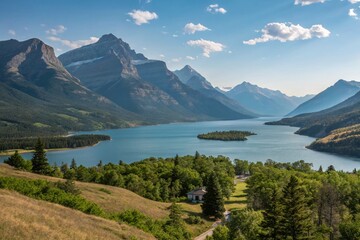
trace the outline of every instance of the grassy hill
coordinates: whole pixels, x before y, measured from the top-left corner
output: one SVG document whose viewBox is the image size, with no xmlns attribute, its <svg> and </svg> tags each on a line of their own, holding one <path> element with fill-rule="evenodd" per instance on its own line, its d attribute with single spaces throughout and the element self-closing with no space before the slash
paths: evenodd
<svg viewBox="0 0 360 240">
<path fill-rule="evenodd" d="M 81 195 L 87 199 L 97 204 L 107 212 L 121 212 L 130 209 L 135 209 L 154 219 L 158 219 L 167 217 L 169 213 L 167 209 L 170 205 L 169 203 L 156 202 L 142 197 L 126 189 L 93 183 L 76 182 L 76 186 L 81 190 Z M 27 172 L 15 170 L 15 169 L 5 164 L 0 164 L 0 176 L 24 178 L 29 179 L 43 179 L 52 182 L 65 181 L 58 178 L 35 174 Z"/>
<path fill-rule="evenodd" d="M 356 124 L 349 127 L 343 128 L 338 129 L 333 131 L 325 137 L 317 140 L 307 147 L 314 150 L 340 154 L 349 155 L 357 157 L 360 157 L 360 124 Z"/>
<path fill-rule="evenodd" d="M 4 240 L 31 239 L 109 239 L 156 239 L 152 236 L 134 227 L 90 215 L 85 214 L 78 211 L 55 204 L 33 199 L 19 194 L 15 192 L 4 190 L 0 190 L 1 205 L 0 212 L 1 216 L 0 221 L 0 239 Z"/>
<path fill-rule="evenodd" d="M 136 210 L 148 217 L 152 219 L 162 220 L 167 219 L 169 212 L 168 208 L 170 203 L 159 202 L 150 200 L 142 197 L 128 190 L 122 188 L 99 184 L 80 182 L 75 182 L 76 186 L 81 190 L 81 196 L 90 201 L 96 204 L 109 214 L 123 212 L 127 210 Z M 182 202 L 181 205 L 184 211 L 183 218 L 186 223 L 186 229 L 190 232 L 193 237 L 199 235 L 209 229 L 214 222 L 204 219 L 198 224 L 191 224 L 186 220 L 191 216 L 197 216 L 201 217 L 201 205 L 186 202 Z M 65 181 L 62 179 L 41 175 L 31 173 L 17 170 L 10 166 L 5 164 L 0 164 L 0 177 L 13 177 L 32 180 L 41 179 L 52 182 Z M 225 209 L 241 208 L 245 206 L 246 197 L 243 192 L 246 186 L 244 182 L 241 182 L 236 185 L 236 190 L 232 195 L 230 199 L 226 201 Z M 0 194 L 1 199 L 7 195 L 12 195 L 14 199 L 19 196 L 23 199 L 29 199 L 33 202 L 42 203 L 45 205 L 63 207 L 58 205 L 31 199 L 13 192 L 2 190 Z M 92 219 L 97 217 L 86 215 L 71 209 L 66 209 L 70 212 L 75 212 L 81 215 L 87 216 Z M 1 234 L 7 234 L 5 230 L 0 227 L 0 234 L 0 239 L 10 239 L 1 236 Z M 43 225 L 39 222 L 41 229 L 48 229 L 52 226 Z M 53 214 L 58 216 L 57 212 L 46 213 L 49 217 Z M 23 233 L 20 232 L 16 234 L 20 240 Z M 15 205 L 14 209 L 21 209 L 21 205 Z M 66 237 L 62 238 L 52 235 L 56 239 L 67 239 Z M 138 239 L 145 239 L 141 237 L 141 230 Z M 106 239 L 111 239 L 111 235 L 104 235 L 110 237 Z M 43 232 L 44 236 L 49 233 Z M 114 229 L 110 231 L 117 233 Z M 102 222 L 99 226 L 105 225 Z M 33 218 L 41 218 L 39 216 L 35 217 Z M 127 235 L 125 230 L 124 236 Z M 82 239 L 80 235 L 78 239 Z"/>
</svg>

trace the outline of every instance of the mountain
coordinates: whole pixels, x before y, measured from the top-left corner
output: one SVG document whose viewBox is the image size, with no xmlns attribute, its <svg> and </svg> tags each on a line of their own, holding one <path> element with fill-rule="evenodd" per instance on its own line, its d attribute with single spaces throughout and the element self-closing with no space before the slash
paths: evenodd
<svg viewBox="0 0 360 240">
<path fill-rule="evenodd" d="M 339 80 L 332 86 L 328 88 L 311 99 L 303 103 L 299 106 L 293 111 L 288 114 L 289 116 L 293 116 L 305 113 L 317 112 L 331 107 L 336 105 L 355 95 L 360 89 L 360 82 L 352 81 Z"/>
<path fill-rule="evenodd" d="M 308 100 L 311 96 L 308 95 L 304 97 L 290 97 L 282 93 L 282 92 L 260 87 L 247 82 L 243 82 L 235 87 L 229 91 L 225 93 L 225 95 L 235 100 L 247 109 L 261 115 L 276 116 L 282 116 L 286 114 L 291 111 L 304 101 Z"/>
<path fill-rule="evenodd" d="M 358 124 L 360 121 L 360 91 L 356 95 L 333 107 L 319 112 L 302 114 L 291 118 L 285 118 L 279 121 L 267 123 L 273 125 L 286 125 L 295 126 L 300 128 L 296 133 L 303 135 L 306 135 L 314 137 L 324 137 L 328 135 L 332 131 L 341 128 L 348 127 L 352 125 Z"/>
<path fill-rule="evenodd" d="M 251 116 L 256 116 L 256 114 L 246 109 L 242 106 L 236 101 L 227 97 L 224 93 L 213 87 L 211 83 L 207 81 L 205 77 L 204 77 L 190 66 L 188 64 L 180 70 L 173 71 L 182 82 L 189 86 L 193 89 L 198 91 L 209 97 L 217 100 L 226 106 L 236 111 L 241 113 L 245 113 Z"/>
<path fill-rule="evenodd" d="M 269 125 L 286 125 L 300 127 L 300 128 L 296 133 L 301 135 L 305 135 L 320 138 L 307 147 L 311 149 L 328 152 L 359 157 L 360 141 L 359 129 L 360 117 L 360 91 L 358 93 L 341 103 L 331 108 L 319 112 L 302 114 L 291 118 L 285 118 L 280 121 L 265 123 Z"/>
<path fill-rule="evenodd" d="M 38 39 L 31 39 L 21 42 L 13 40 L 0 41 L 0 131 L 0 137 L 21 136 L 43 135 L 65 133 L 69 131 L 85 130 L 129 126 L 131 121 L 139 117 L 119 107 L 106 98 L 95 93 L 83 86 L 79 80 L 70 74 L 56 57 L 52 48 Z"/>
<path fill-rule="evenodd" d="M 137 53 L 125 42 L 111 34 L 108 34 L 101 37 L 98 42 L 70 51 L 58 57 L 69 72 L 81 80 L 83 84 L 92 90 L 110 99 L 121 107 L 145 117 L 145 119 L 154 123 L 158 123 L 178 121 L 186 121 L 220 119 L 229 119 L 248 118 L 248 115 L 239 113 L 231 109 L 214 99 L 207 97 L 200 93 L 183 84 L 175 74 L 168 70 L 165 63 L 161 61 L 147 59 L 144 55 Z"/>
</svg>

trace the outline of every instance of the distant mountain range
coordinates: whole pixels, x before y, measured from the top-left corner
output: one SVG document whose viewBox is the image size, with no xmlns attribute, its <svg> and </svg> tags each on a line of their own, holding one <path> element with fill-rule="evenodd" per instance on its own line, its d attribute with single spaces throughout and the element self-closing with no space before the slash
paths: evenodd
<svg viewBox="0 0 360 240">
<path fill-rule="evenodd" d="M 133 122 L 142 118 L 123 109 L 104 97 L 95 93 L 83 86 L 79 80 L 70 74 L 56 57 L 52 48 L 38 39 L 31 39 L 21 42 L 16 40 L 0 41 L 0 48 L 0 137 L 8 137 L 28 135 L 39 135 L 51 133 L 65 133 L 68 131 L 108 128 L 130 126 L 129 121 Z"/>
<path fill-rule="evenodd" d="M 314 97 L 298 106 L 295 110 L 288 114 L 289 116 L 293 116 L 305 113 L 317 112 L 334 106 L 338 104 L 355 95 L 360 89 L 360 82 L 352 81 L 339 80 L 332 86 L 328 88 Z"/>
<path fill-rule="evenodd" d="M 90 89 L 108 98 L 126 110 L 133 112 L 142 116 L 148 121 L 152 123 L 162 123 L 178 121 L 212 120 L 223 119 L 234 119 L 249 118 L 253 116 L 231 109 L 215 99 L 207 96 L 193 89 L 181 82 L 177 76 L 167 68 L 165 62 L 156 60 L 149 60 L 142 54 L 137 53 L 125 42 L 111 34 L 108 34 L 101 37 L 98 42 L 68 52 L 58 57 L 68 71 L 76 77 L 80 79 L 83 84 Z"/>
<path fill-rule="evenodd" d="M 235 100 L 240 104 L 246 108 L 260 115 L 275 116 L 284 116 L 297 107 L 297 106 L 313 97 L 314 96 L 308 95 L 301 97 L 290 97 L 279 91 L 271 90 L 266 88 L 262 88 L 256 85 L 247 82 L 243 82 L 232 89 L 230 91 L 224 92 L 225 95 Z"/>
<path fill-rule="evenodd" d="M 190 66 L 186 65 L 185 67 L 180 70 L 173 71 L 179 78 L 183 83 L 189 86 L 193 89 L 198 91 L 209 97 L 217 100 L 226 106 L 232 109 L 237 112 L 244 113 L 251 116 L 255 116 L 258 115 L 245 108 L 239 103 L 237 101 L 227 97 L 224 93 L 213 87 L 211 83 L 204 77 Z"/>
<path fill-rule="evenodd" d="M 31 39 L 21 42 L 16 40 L 0 41 L 0 138 L 31 136 L 59 135 L 72 131 L 126 127 L 143 124 L 151 124 L 181 121 L 222 120 L 250 118 L 262 115 L 284 115 L 290 112 L 294 114 L 304 111 L 312 111 L 330 106 L 330 108 L 314 113 L 301 115 L 268 124 L 281 124 L 301 127 L 297 133 L 318 137 L 328 136 L 334 130 L 342 128 L 332 139 L 341 138 L 343 146 L 349 138 L 354 139 L 352 144 L 358 140 L 354 136 L 342 138 L 344 130 L 349 135 L 349 129 L 356 129 L 358 133 L 358 127 L 350 127 L 360 122 L 360 86 L 358 82 L 340 80 L 333 86 L 316 96 L 290 97 L 280 92 L 264 88 L 245 82 L 226 92 L 216 88 L 199 73 L 188 65 L 172 73 L 163 61 L 147 59 L 143 54 L 134 52 L 128 44 L 110 33 L 101 37 L 98 42 L 68 52 L 56 58 L 52 48 L 38 39 Z M 321 141 L 321 149 L 331 149 Z"/>
</svg>

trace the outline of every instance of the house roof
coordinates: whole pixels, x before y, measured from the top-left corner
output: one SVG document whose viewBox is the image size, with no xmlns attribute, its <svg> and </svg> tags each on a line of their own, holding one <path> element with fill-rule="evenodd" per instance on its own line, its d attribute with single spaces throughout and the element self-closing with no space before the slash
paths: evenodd
<svg viewBox="0 0 360 240">
<path fill-rule="evenodd" d="M 201 188 L 197 189 L 196 189 L 192 191 L 187 193 L 187 195 L 203 195 L 207 192 L 203 189 Z"/>
</svg>

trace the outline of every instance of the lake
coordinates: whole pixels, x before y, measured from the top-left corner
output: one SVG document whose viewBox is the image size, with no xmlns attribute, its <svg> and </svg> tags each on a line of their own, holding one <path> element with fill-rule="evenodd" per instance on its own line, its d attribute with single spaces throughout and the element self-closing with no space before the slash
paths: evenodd
<svg viewBox="0 0 360 240">
<path fill-rule="evenodd" d="M 258 119 L 226 121 L 217 121 L 186 123 L 178 123 L 122 129 L 97 131 L 91 132 L 80 132 L 82 133 L 105 134 L 111 136 L 112 140 L 100 143 L 96 146 L 66 151 L 56 151 L 48 152 L 47 155 L 50 162 L 60 164 L 63 162 L 70 163 L 73 157 L 79 165 L 91 166 L 95 165 L 101 160 L 105 163 L 110 162 L 117 163 L 121 160 L 127 163 L 141 160 L 150 157 L 174 157 L 176 154 L 181 155 L 194 155 L 196 151 L 202 154 L 215 156 L 220 155 L 228 156 L 232 159 L 242 159 L 254 162 L 259 161 L 263 162 L 269 159 L 281 162 L 293 162 L 298 160 L 302 160 L 313 163 L 314 169 L 318 169 L 321 164 L 325 170 L 329 165 L 334 165 L 336 170 L 352 171 L 355 168 L 360 169 L 360 159 L 318 152 L 304 148 L 314 140 L 314 138 L 293 134 L 298 128 L 284 126 L 270 126 L 264 125 L 264 122 L 278 120 L 274 118 L 258 118 Z M 208 140 L 201 140 L 197 138 L 197 134 L 223 130 L 243 130 L 255 132 L 257 135 L 248 137 L 248 141 L 228 142 Z M 23 154 L 27 159 L 31 159 L 31 154 Z"/>
</svg>

